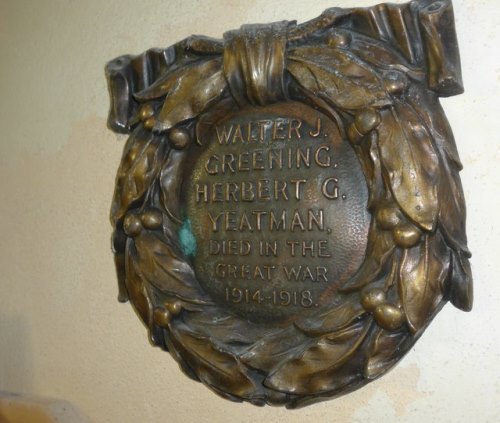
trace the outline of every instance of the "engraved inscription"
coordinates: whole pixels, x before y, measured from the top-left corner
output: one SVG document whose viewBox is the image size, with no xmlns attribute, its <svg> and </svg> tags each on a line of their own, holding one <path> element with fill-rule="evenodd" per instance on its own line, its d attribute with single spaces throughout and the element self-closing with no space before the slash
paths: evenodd
<svg viewBox="0 0 500 423">
<path fill-rule="evenodd" d="M 363 260 L 366 241 L 369 219 L 366 209 L 367 197 L 366 184 L 356 157 L 349 144 L 342 139 L 340 130 L 334 122 L 322 113 L 299 103 L 287 103 L 286 109 L 276 105 L 235 112 L 212 124 L 210 135 L 194 148 L 189 183 L 185 190 L 186 212 L 196 243 L 196 254 L 193 259 L 198 279 L 217 302 L 250 319 L 261 320 L 284 318 L 317 307 L 335 295 L 336 287 L 355 272 Z"/>
</svg>

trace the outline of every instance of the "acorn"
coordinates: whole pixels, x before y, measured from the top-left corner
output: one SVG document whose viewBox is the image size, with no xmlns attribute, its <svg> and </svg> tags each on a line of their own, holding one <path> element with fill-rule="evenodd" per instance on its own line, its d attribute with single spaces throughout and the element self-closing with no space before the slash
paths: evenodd
<svg viewBox="0 0 500 423">
<path fill-rule="evenodd" d="M 170 323 L 172 319 L 172 315 L 170 311 L 159 308 L 156 308 L 153 313 L 153 319 L 156 324 L 162 327 L 167 327 L 169 323 Z"/>
<path fill-rule="evenodd" d="M 386 300 L 386 295 L 385 291 L 379 288 L 374 288 L 362 293 L 361 304 L 366 311 L 372 312 L 380 305 L 384 304 Z"/>
<path fill-rule="evenodd" d="M 366 109 L 356 115 L 354 125 L 355 123 L 356 128 L 362 135 L 366 135 L 374 129 L 379 125 L 381 121 L 381 117 L 379 113 L 372 109 Z"/>
<path fill-rule="evenodd" d="M 393 70 L 384 73 L 384 79 L 385 87 L 388 92 L 393 95 L 399 95 L 403 94 L 406 89 L 408 85 L 408 80 L 406 76 L 401 72 Z"/>
<path fill-rule="evenodd" d="M 394 207 L 379 207 L 376 212 L 376 220 L 379 227 L 383 230 L 391 230 L 395 228 L 401 221 L 402 216 L 399 208 L 392 206 Z"/>
<path fill-rule="evenodd" d="M 417 245 L 420 241 L 422 234 L 421 230 L 415 226 L 410 224 L 403 224 L 396 226 L 393 230 L 393 238 L 395 242 L 399 247 L 406 248 L 411 248 Z"/>
<path fill-rule="evenodd" d="M 143 228 L 141 222 L 141 221 L 137 215 L 130 213 L 126 215 L 126 216 L 123 223 L 123 227 L 124 231 L 128 236 L 133 237 L 139 235 Z"/>
<path fill-rule="evenodd" d="M 182 306 L 181 302 L 177 301 L 176 301 L 172 303 L 167 303 L 166 306 L 167 310 L 174 316 L 175 316 L 179 315 L 182 310 Z"/>
<path fill-rule="evenodd" d="M 181 150 L 185 148 L 190 144 L 191 140 L 188 131 L 182 128 L 174 128 L 170 131 L 169 136 L 170 143 L 172 147 L 178 150 Z"/>
<path fill-rule="evenodd" d="M 141 216 L 141 221 L 143 226 L 148 229 L 153 229 L 151 230 L 157 229 L 161 227 L 163 222 L 163 217 L 161 212 L 157 209 L 152 209 L 145 211 Z"/>
<path fill-rule="evenodd" d="M 152 130 L 156 123 L 156 119 L 154 117 L 150 117 L 144 121 L 144 128 L 150 130 Z"/>
<path fill-rule="evenodd" d="M 350 33 L 346 32 L 336 32 L 330 37 L 327 44 L 333 47 L 346 48 L 351 44 L 352 40 L 352 36 Z"/>
<path fill-rule="evenodd" d="M 402 326 L 405 321 L 405 316 L 401 309 L 393 305 L 389 304 L 381 304 L 375 308 L 374 313 L 374 317 L 378 325 L 383 328 L 387 330 L 393 331 L 398 329 Z"/>
<path fill-rule="evenodd" d="M 145 121 L 149 118 L 151 118 L 154 114 L 154 109 L 152 105 L 150 104 L 144 104 L 140 107 L 138 115 L 141 121 Z"/>
</svg>

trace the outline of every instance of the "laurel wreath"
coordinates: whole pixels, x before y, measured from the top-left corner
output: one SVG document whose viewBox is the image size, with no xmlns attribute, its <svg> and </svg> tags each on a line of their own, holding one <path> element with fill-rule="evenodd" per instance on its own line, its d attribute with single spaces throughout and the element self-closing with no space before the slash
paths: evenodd
<svg viewBox="0 0 500 423">
<path fill-rule="evenodd" d="M 465 207 L 458 173 L 461 167 L 453 136 L 435 93 L 427 89 L 424 70 L 412 66 L 391 46 L 349 30 L 331 28 L 317 44 L 291 42 L 286 57 L 286 92 L 289 99 L 306 103 L 333 118 L 352 145 L 363 168 L 369 191 L 368 207 L 372 216 L 365 261 L 355 275 L 341 287 L 333 303 L 300 317 L 284 328 L 249 322 L 216 305 L 200 286 L 191 263 L 180 248 L 182 171 L 190 146 L 201 134 L 206 113 L 215 113 L 229 103 L 236 107 L 222 69 L 221 42 L 197 37 L 185 41 L 183 55 L 146 89 L 133 95 L 138 104 L 135 128 L 127 141 L 117 177 L 110 219 L 114 227 L 113 244 L 119 277 L 122 282 L 121 301 L 129 299 L 149 330 L 151 341 L 172 354 L 187 375 L 200 381 L 225 398 L 261 405 L 266 403 L 297 407 L 325 397 L 342 395 L 384 374 L 409 350 L 439 310 L 449 300 L 462 311 L 472 309 L 472 282 L 465 230 Z M 288 39 L 307 40 L 304 27 L 292 27 Z"/>
</svg>

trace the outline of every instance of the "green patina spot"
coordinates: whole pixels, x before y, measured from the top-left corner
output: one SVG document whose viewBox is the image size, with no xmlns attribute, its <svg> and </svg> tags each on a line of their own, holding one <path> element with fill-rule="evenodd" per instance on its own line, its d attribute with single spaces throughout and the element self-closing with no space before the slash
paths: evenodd
<svg viewBox="0 0 500 423">
<path fill-rule="evenodd" d="M 179 231 L 178 236 L 179 234 L 180 245 L 184 255 L 188 256 L 194 256 L 196 253 L 196 240 L 193 234 L 190 220 L 186 219 L 183 224 Z"/>
</svg>

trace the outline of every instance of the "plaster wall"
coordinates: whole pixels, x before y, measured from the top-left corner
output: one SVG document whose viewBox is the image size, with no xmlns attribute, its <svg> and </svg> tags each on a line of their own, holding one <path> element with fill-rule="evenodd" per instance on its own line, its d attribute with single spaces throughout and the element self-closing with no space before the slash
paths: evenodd
<svg viewBox="0 0 500 423">
<path fill-rule="evenodd" d="M 475 282 L 475 308 L 471 314 L 461 313 L 448 304 L 407 357 L 389 375 L 346 397 L 295 411 L 235 404 L 218 398 L 206 388 L 185 378 L 172 358 L 148 344 L 146 332 L 129 305 L 119 304 L 109 238 L 108 211 L 125 136 L 118 136 L 106 129 L 108 95 L 103 70 L 105 62 L 124 53 L 136 54 L 154 46 L 165 47 L 194 33 L 220 37 L 225 30 L 239 27 L 242 23 L 314 18 L 335 1 L 269 0 L 142 1 L 0 0 L 0 390 L 59 398 L 69 401 L 95 423 L 133 422 L 341 422 L 496 422 L 500 421 L 500 338 L 499 229 L 500 193 L 498 177 L 500 159 L 499 118 L 500 71 L 499 36 L 500 4 L 497 0 L 454 0 L 466 94 L 442 100 L 452 126 L 465 168 L 462 175 L 468 207 L 468 229 Z M 373 3 L 367 0 L 342 0 L 338 6 L 367 6 Z"/>
</svg>

